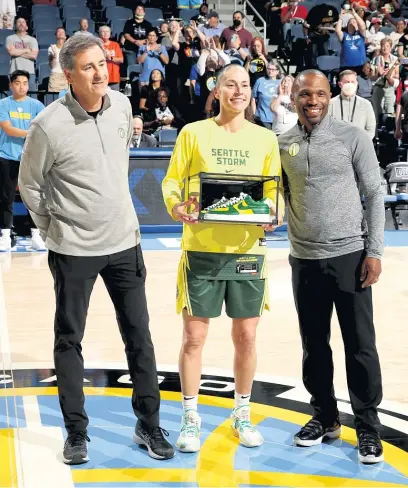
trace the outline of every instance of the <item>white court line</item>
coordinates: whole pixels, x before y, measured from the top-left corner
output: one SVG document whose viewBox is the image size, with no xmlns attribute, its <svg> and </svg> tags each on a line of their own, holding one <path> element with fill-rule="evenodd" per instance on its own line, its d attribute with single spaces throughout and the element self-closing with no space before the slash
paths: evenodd
<svg viewBox="0 0 408 488">
<path fill-rule="evenodd" d="M 27 428 L 37 428 L 41 426 L 41 418 L 39 406 L 37 397 L 33 395 L 23 396 L 23 406 L 25 415 L 26 423 Z"/>
</svg>

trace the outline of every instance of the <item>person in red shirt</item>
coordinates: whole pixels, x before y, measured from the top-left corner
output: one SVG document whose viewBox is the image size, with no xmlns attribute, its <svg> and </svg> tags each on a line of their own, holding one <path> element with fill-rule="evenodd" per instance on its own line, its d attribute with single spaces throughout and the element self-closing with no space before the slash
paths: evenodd
<svg viewBox="0 0 408 488">
<path fill-rule="evenodd" d="M 308 13 L 307 8 L 303 5 L 299 5 L 299 0 L 289 0 L 288 5 L 281 8 L 281 19 L 283 27 L 283 38 L 286 43 L 288 35 L 290 35 L 292 22 L 296 19 L 301 19 L 306 20 Z"/>
<path fill-rule="evenodd" d="M 109 86 L 111 89 L 119 91 L 120 85 L 120 66 L 124 60 L 122 51 L 118 43 L 110 40 L 111 34 L 111 30 L 109 26 L 105 25 L 99 28 L 99 35 L 102 40 L 104 44 L 104 49 L 106 54 L 106 58 L 109 76 Z"/>
</svg>

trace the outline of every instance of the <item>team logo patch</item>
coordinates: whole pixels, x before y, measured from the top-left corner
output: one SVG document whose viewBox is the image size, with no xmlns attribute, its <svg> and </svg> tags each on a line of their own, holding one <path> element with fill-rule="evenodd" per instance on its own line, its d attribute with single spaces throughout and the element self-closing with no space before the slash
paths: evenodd
<svg viewBox="0 0 408 488">
<path fill-rule="evenodd" d="M 299 153 L 300 147 L 298 143 L 293 143 L 289 146 L 289 150 L 288 151 L 290 156 L 294 157 L 295 156 Z"/>
<path fill-rule="evenodd" d="M 122 138 L 126 137 L 125 136 L 125 130 L 123 128 L 119 128 L 118 131 L 119 136 Z"/>
</svg>

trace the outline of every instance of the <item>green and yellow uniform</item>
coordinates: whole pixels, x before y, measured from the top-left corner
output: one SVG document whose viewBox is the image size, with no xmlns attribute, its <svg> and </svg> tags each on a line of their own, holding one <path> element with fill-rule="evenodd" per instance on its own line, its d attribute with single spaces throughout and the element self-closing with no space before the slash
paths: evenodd
<svg viewBox="0 0 408 488">
<path fill-rule="evenodd" d="M 193 225 L 184 225 L 182 240 L 182 257 L 179 266 L 177 284 L 177 313 L 186 308 L 189 315 L 201 317 L 216 317 L 220 315 L 223 301 L 225 300 L 227 315 L 233 318 L 244 318 L 258 316 L 268 307 L 267 272 L 265 259 L 266 253 L 266 245 L 263 228 L 257 225 L 213 223 L 200 223 Z M 178 136 L 166 176 L 163 181 L 162 188 L 165 203 L 170 216 L 175 205 L 182 202 L 182 189 L 187 200 L 189 195 L 199 195 L 198 179 L 187 179 L 201 172 L 210 173 L 226 173 L 244 175 L 281 176 L 281 165 L 277 138 L 271 131 L 248 122 L 236 133 L 228 133 L 211 118 L 206 120 L 186 125 Z M 264 184 L 264 197 L 269 197 L 276 205 L 276 181 L 271 181 Z M 279 197 L 279 213 L 283 214 L 284 201 L 281 193 Z"/>
</svg>

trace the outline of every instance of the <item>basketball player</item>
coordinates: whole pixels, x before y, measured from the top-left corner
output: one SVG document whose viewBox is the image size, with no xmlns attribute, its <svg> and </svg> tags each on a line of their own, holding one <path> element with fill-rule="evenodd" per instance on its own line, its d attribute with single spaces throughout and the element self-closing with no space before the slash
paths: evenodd
<svg viewBox="0 0 408 488">
<path fill-rule="evenodd" d="M 245 69 L 236 65 L 229 65 L 220 72 L 213 92 L 220 105 L 220 113 L 216 117 L 186 125 L 179 134 L 162 188 L 167 209 L 173 218 L 184 223 L 182 243 L 182 256 L 179 266 L 177 285 L 177 313 L 182 312 L 184 323 L 183 339 L 179 359 L 179 366 L 183 398 L 183 414 L 180 435 L 175 446 L 182 452 L 194 452 L 200 450 L 200 430 L 201 420 L 197 411 L 202 351 L 209 328 L 210 319 L 220 315 L 224 300 L 227 314 L 232 320 L 232 337 L 234 344 L 235 405 L 231 417 L 233 431 L 245 447 L 261 446 L 264 438 L 251 422 L 249 402 L 256 365 L 256 329 L 263 310 L 268 307 L 268 294 L 266 276 L 266 253 L 264 229 L 273 230 L 272 226 L 257 226 L 238 224 L 198 223 L 189 212 L 189 202 L 183 202 L 181 192 L 184 186 L 186 196 L 195 191 L 195 182 L 187 179 L 200 172 L 257 175 L 281 175 L 281 170 L 277 137 L 271 132 L 245 120 L 245 111 L 251 100 L 250 77 Z M 276 210 L 276 183 L 272 181 L 264 185 L 264 195 L 272 200 Z M 254 263 L 256 272 L 254 276 L 239 273 L 240 263 L 249 261 Z M 283 199 L 279 196 L 279 215 L 283 210 Z"/>
<path fill-rule="evenodd" d="M 298 315 L 303 348 L 303 379 L 305 387 L 312 396 L 313 417 L 294 437 L 294 444 L 305 447 L 318 445 L 326 438 L 340 437 L 341 428 L 333 384 L 333 364 L 330 343 L 331 316 L 335 305 L 344 343 L 348 386 L 358 440 L 358 457 L 361 462 L 374 464 L 383 460 L 383 450 L 379 434 L 380 425 L 377 408 L 382 398 L 381 370 L 375 342 L 375 332 L 373 320 L 372 287 L 380 278 L 383 247 L 385 215 L 378 162 L 371 139 L 365 130 L 334 119 L 328 114 L 330 98 L 330 86 L 326 77 L 319 71 L 307 70 L 296 78 L 292 91 L 292 100 L 295 105 L 300 123 L 280 136 L 279 141 L 283 168 L 287 176 L 289 188 L 288 222 L 291 245 L 290 258 L 294 296 Z M 361 202 L 361 193 L 365 198 L 365 214 Z"/>
<path fill-rule="evenodd" d="M 150 333 L 145 291 L 146 270 L 140 245 L 139 224 L 129 191 L 128 177 L 129 147 L 133 134 L 133 125 L 131 107 L 127 97 L 116 91 L 108 90 L 108 72 L 102 41 L 94 36 L 78 35 L 70 38 L 60 50 L 60 63 L 70 85 L 68 93 L 47 107 L 32 123 L 23 151 L 19 181 L 21 195 L 46 242 L 49 252 L 49 265 L 54 281 L 56 299 L 54 356 L 60 404 L 68 436 L 64 446 L 63 459 L 66 464 L 80 464 L 88 461 L 87 444 L 88 417 L 85 411 L 83 387 L 84 367 L 81 346 L 91 292 L 99 274 L 103 279 L 114 305 L 120 330 L 125 346 L 129 369 L 133 385 L 132 405 L 137 421 L 134 437 L 135 442 L 146 446 L 150 456 L 156 459 L 167 459 L 173 457 L 175 451 L 163 436 L 169 434 L 159 427 L 160 398 L 154 351 Z"/>
</svg>

